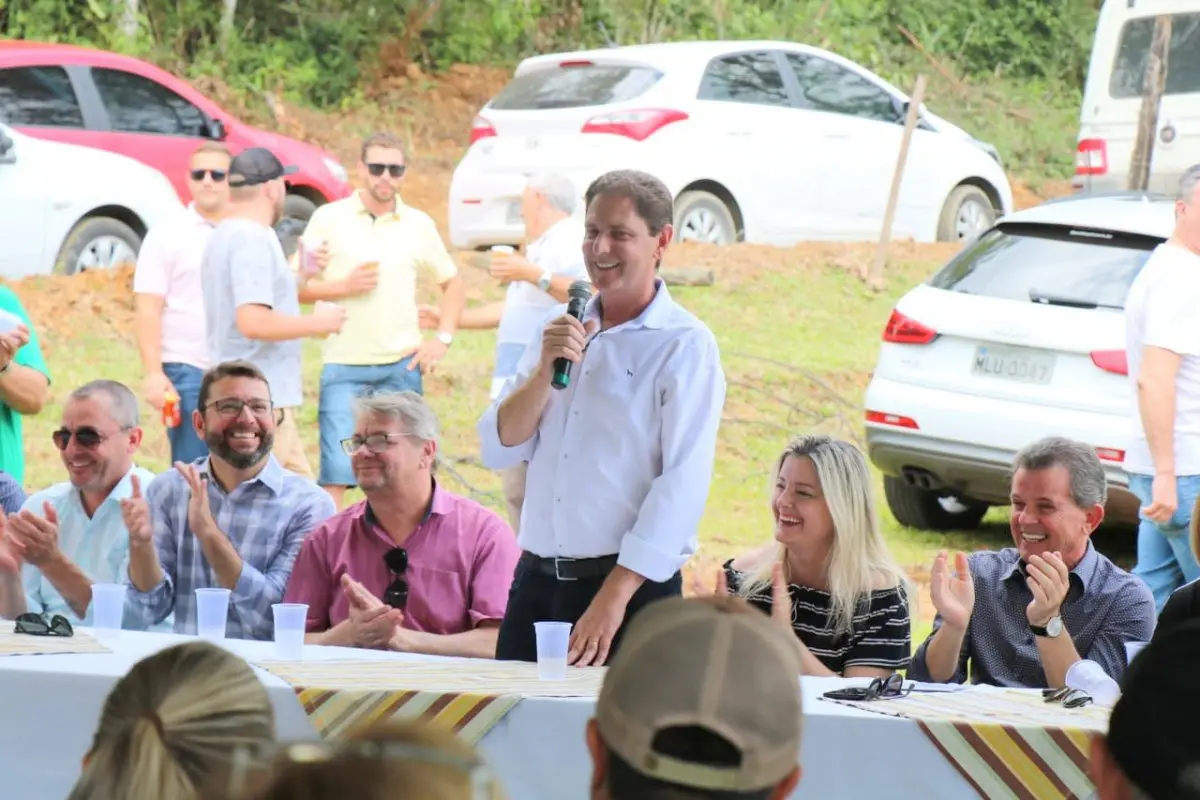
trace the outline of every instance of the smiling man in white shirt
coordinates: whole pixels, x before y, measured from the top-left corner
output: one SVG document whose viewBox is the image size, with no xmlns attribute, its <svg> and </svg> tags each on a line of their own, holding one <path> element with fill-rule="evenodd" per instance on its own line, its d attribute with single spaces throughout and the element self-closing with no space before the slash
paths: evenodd
<svg viewBox="0 0 1200 800">
<path fill-rule="evenodd" d="M 654 600 L 681 593 L 680 569 L 696 548 L 696 531 L 706 503 L 726 386 L 715 338 L 706 326 L 674 301 L 656 272 L 673 235 L 671 194 L 659 180 L 642 172 L 624 170 L 603 174 L 587 189 L 583 257 L 596 294 L 586 307 L 583 322 L 558 312 L 526 350 L 515 375 L 478 425 L 485 465 L 499 469 L 529 461 L 528 482 L 518 539 L 522 550 L 497 644 L 498 659 L 536 661 L 534 623 L 543 619 L 574 622 L 567 661 L 580 666 L 604 664 L 618 645 L 623 626 L 641 608 Z M 574 363 L 570 384 L 560 392 L 550 388 L 554 361 L 561 357 Z"/>
</svg>

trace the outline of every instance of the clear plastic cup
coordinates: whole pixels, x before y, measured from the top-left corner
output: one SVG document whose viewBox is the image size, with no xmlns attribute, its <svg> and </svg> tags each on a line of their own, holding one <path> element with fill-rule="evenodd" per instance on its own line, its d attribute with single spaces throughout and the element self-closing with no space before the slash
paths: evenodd
<svg viewBox="0 0 1200 800">
<path fill-rule="evenodd" d="M 230 590 L 223 588 L 200 588 L 195 590 L 197 613 L 197 634 L 202 638 L 216 641 L 225 640 L 230 594 Z"/>
<path fill-rule="evenodd" d="M 94 632 L 97 638 L 114 638 L 118 636 L 122 627 L 127 588 L 124 584 L 96 583 L 92 585 L 92 619 Z"/>
<path fill-rule="evenodd" d="M 273 605 L 275 657 L 282 660 L 302 660 L 308 604 L 279 603 Z"/>
<path fill-rule="evenodd" d="M 568 648 L 572 624 L 567 622 L 540 621 L 534 623 L 536 640 L 538 677 L 542 680 L 561 680 L 566 677 Z"/>
</svg>

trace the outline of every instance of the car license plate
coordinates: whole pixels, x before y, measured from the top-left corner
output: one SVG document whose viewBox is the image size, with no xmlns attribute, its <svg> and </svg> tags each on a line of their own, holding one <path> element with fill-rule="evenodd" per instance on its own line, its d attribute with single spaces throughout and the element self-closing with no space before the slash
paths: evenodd
<svg viewBox="0 0 1200 800">
<path fill-rule="evenodd" d="M 977 375 L 1039 385 L 1045 385 L 1051 383 L 1055 362 L 1055 355 L 1046 352 L 1029 349 L 1000 347 L 988 345 L 977 348 L 971 372 Z"/>
<path fill-rule="evenodd" d="M 511 201 L 508 205 L 506 217 L 506 223 L 511 224 L 518 224 L 522 223 L 521 206 L 521 201 Z"/>
</svg>

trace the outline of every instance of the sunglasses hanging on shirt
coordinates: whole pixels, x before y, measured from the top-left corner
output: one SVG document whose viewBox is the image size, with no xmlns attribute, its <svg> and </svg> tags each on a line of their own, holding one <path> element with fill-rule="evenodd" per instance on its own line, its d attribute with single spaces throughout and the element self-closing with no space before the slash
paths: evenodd
<svg viewBox="0 0 1200 800">
<path fill-rule="evenodd" d="M 401 610 L 405 609 L 408 600 L 409 586 L 406 580 L 402 577 L 407 570 L 408 562 L 408 555 L 406 550 L 402 548 L 393 548 L 384 555 L 384 562 L 394 578 L 393 582 L 385 590 L 383 600 L 385 604 L 393 608 Z"/>
</svg>

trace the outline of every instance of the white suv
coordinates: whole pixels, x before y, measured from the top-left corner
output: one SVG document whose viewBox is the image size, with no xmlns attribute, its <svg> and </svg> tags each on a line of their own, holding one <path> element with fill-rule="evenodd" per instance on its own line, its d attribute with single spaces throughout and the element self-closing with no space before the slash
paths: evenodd
<svg viewBox="0 0 1200 800">
<path fill-rule="evenodd" d="M 1093 444 L 1105 465 L 1110 485 L 1109 519 L 1134 523 L 1138 502 L 1129 493 L 1121 462 L 1135 423 L 1124 348 L 1124 302 L 1131 283 L 1154 248 L 1172 233 L 1174 205 L 1168 198 L 1128 195 L 1057 200 L 1008 216 L 956 256 L 929 280 L 900 298 L 886 326 L 876 368 L 865 396 L 868 453 L 883 474 L 888 505 L 900 523 L 931 531 L 974 527 L 990 505 L 1008 505 L 1011 462 L 1018 449 L 1044 436 L 1059 435 Z"/>
<path fill-rule="evenodd" d="M 72 274 L 88 269 L 108 268 L 133 263 L 147 229 L 184 209 L 176 193 L 162 173 L 128 157 L 92 148 L 33 138 L 0 123 L 0 277 L 11 279 L 46 273 Z"/>
</svg>

